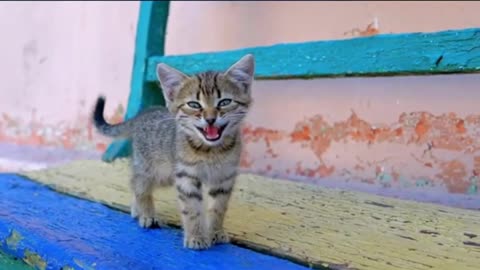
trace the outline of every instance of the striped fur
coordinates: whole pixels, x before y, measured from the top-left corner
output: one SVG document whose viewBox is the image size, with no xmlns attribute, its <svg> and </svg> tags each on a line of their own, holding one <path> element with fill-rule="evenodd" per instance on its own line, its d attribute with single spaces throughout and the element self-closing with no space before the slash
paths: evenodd
<svg viewBox="0 0 480 270">
<path fill-rule="evenodd" d="M 159 64 L 157 68 L 158 77 L 166 102 L 168 110 L 161 108 L 150 108 L 132 119 L 116 125 L 109 125 L 103 117 L 105 99 L 100 96 L 92 117 L 97 130 L 107 136 L 131 138 L 133 147 L 131 189 L 133 193 L 131 212 L 132 216 L 138 219 L 140 227 L 156 227 L 161 223 L 155 215 L 152 192 L 157 187 L 174 185 L 176 189 L 184 233 L 184 246 L 193 249 L 205 249 L 214 244 L 228 242 L 229 238 L 223 229 L 223 223 L 229 200 L 234 187 L 241 151 L 240 126 L 252 102 L 251 92 L 254 70 L 254 57 L 248 54 L 224 72 L 207 72 L 188 76 L 164 64 Z"/>
</svg>

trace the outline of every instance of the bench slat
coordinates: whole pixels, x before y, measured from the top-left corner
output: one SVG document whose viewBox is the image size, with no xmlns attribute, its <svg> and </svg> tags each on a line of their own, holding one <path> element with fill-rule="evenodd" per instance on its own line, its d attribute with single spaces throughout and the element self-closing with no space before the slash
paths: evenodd
<svg viewBox="0 0 480 270">
<path fill-rule="evenodd" d="M 150 83 L 156 81 L 155 69 L 157 64 L 161 62 L 166 63 L 189 74 L 210 70 L 224 70 L 245 54 L 252 53 L 256 56 L 256 79 L 267 79 L 304 78 L 346 76 L 388 76 L 408 74 L 431 74 L 476 72 L 480 70 L 480 28 L 465 29 L 428 33 L 388 34 L 344 40 L 281 44 L 271 46 L 247 48 L 229 51 L 171 56 L 153 56 L 148 59 L 146 79 Z"/>
</svg>

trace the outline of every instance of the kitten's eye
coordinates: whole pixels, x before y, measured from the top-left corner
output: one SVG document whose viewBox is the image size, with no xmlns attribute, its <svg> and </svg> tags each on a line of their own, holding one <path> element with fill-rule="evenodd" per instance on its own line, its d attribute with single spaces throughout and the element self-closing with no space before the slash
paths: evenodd
<svg viewBox="0 0 480 270">
<path fill-rule="evenodd" d="M 200 109 L 202 108 L 200 104 L 200 103 L 193 101 L 191 101 L 187 103 L 188 106 L 194 109 Z"/>
<path fill-rule="evenodd" d="M 225 99 L 221 100 L 218 104 L 218 107 L 223 107 L 228 105 L 233 101 L 230 99 Z"/>
</svg>

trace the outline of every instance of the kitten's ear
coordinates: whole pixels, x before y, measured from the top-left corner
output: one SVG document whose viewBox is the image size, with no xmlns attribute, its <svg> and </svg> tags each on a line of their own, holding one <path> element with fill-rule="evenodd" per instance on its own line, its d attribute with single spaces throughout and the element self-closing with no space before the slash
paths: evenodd
<svg viewBox="0 0 480 270">
<path fill-rule="evenodd" d="M 225 72 L 225 76 L 226 76 L 235 82 L 243 86 L 246 92 L 250 92 L 250 88 L 252 84 L 254 77 L 255 62 L 253 54 L 247 54 L 234 64 Z"/>
<path fill-rule="evenodd" d="M 157 64 L 156 74 L 157 72 L 157 79 L 159 80 L 163 93 L 167 105 L 171 103 L 175 98 L 179 89 L 181 83 L 188 78 L 188 76 L 164 63 Z"/>
</svg>

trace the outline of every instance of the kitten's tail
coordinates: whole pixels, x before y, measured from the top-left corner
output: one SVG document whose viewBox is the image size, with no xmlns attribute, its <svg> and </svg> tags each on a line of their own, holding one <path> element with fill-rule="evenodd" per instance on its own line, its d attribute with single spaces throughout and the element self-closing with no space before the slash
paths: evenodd
<svg viewBox="0 0 480 270">
<path fill-rule="evenodd" d="M 127 121 L 117 124 L 112 125 L 107 123 L 103 115 L 104 111 L 105 103 L 105 97 L 99 96 L 97 100 L 92 116 L 93 123 L 97 130 L 102 134 L 109 137 L 129 137 L 132 129 L 131 125 L 132 123 L 131 121 Z"/>
</svg>

